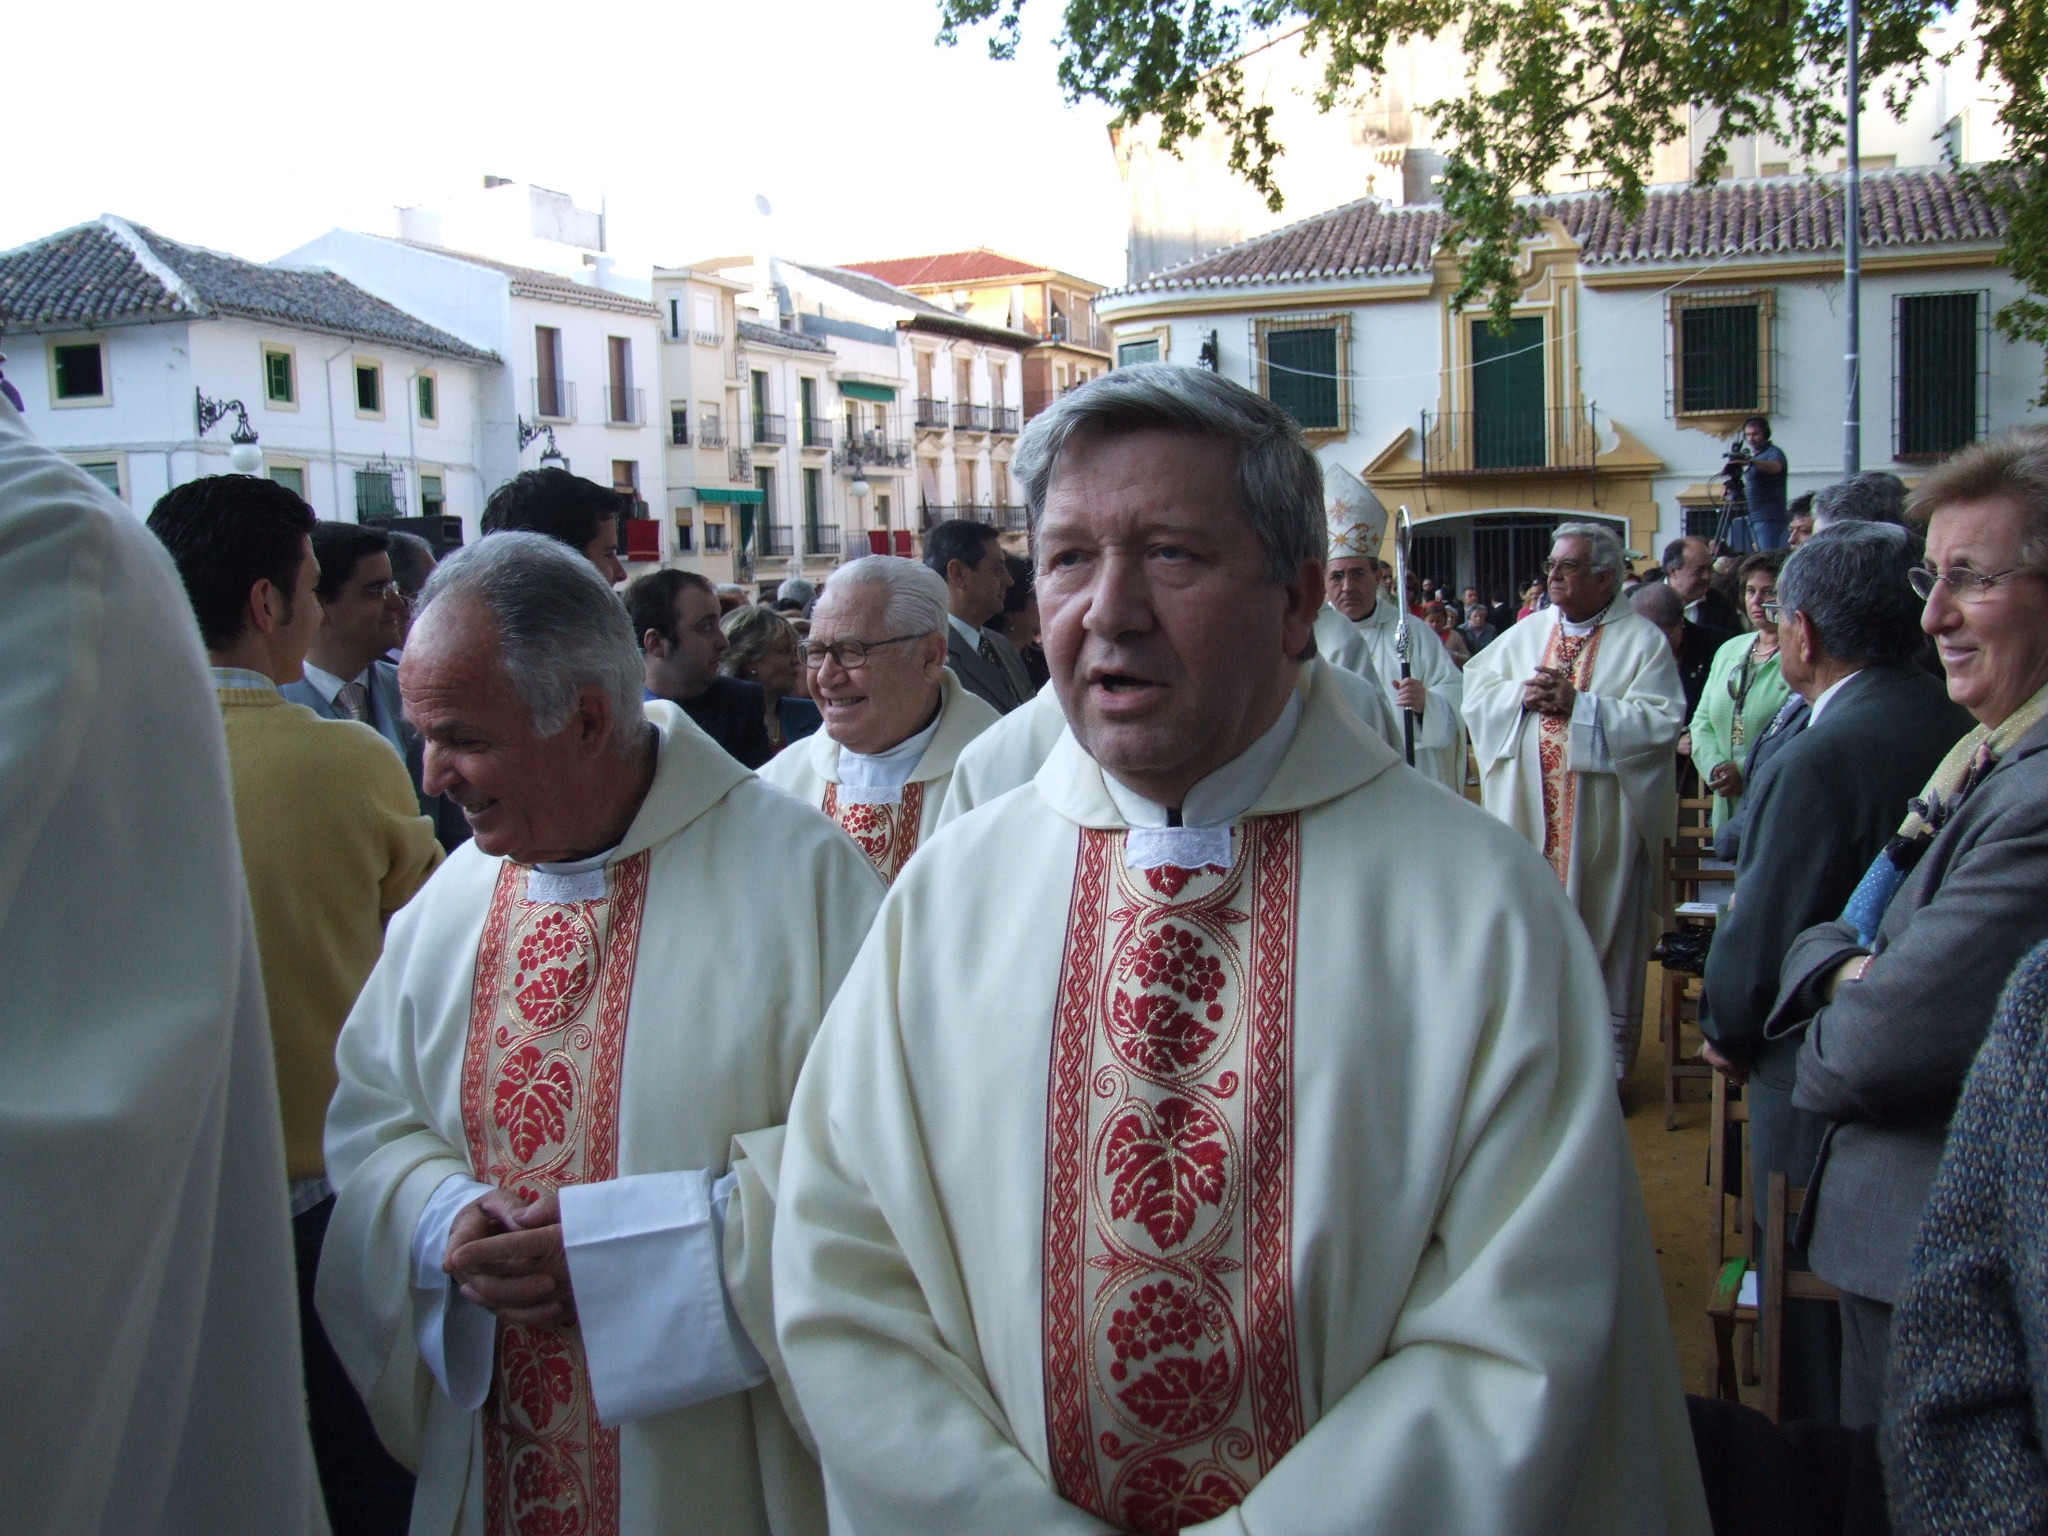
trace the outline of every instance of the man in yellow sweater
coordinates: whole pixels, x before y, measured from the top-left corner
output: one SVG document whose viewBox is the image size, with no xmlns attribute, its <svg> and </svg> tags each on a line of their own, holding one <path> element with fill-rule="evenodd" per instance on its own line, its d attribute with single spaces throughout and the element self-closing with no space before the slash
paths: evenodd
<svg viewBox="0 0 2048 1536">
<path fill-rule="evenodd" d="M 404 1532 L 410 1517 L 411 1477 L 383 1451 L 310 1303 L 320 1247 L 334 1202 L 325 1177 L 320 1137 L 335 1083 L 334 1040 L 382 950 L 384 923 L 419 889 L 443 857 L 400 759 L 369 725 L 321 718 L 277 691 L 302 677 L 305 654 L 321 619 L 310 535 L 316 517 L 299 496 L 270 480 L 234 475 L 200 479 L 175 488 L 159 501 L 147 520 L 179 568 L 212 664 L 225 728 L 241 854 L 254 914 L 278 1077 L 301 1298 L 301 1326 L 314 1449 L 335 1535 Z"/>
</svg>

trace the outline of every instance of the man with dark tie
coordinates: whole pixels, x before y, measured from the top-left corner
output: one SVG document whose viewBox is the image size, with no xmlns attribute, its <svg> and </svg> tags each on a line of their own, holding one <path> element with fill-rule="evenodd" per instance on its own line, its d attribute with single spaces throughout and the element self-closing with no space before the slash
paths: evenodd
<svg viewBox="0 0 2048 1536">
<path fill-rule="evenodd" d="M 947 582 L 948 594 L 948 664 L 965 688 L 1005 714 L 1033 696 L 1029 675 L 1020 656 L 1007 640 L 984 627 L 1001 611 L 1012 579 L 995 527 L 965 519 L 953 519 L 938 524 L 926 536 L 924 562 Z"/>
</svg>

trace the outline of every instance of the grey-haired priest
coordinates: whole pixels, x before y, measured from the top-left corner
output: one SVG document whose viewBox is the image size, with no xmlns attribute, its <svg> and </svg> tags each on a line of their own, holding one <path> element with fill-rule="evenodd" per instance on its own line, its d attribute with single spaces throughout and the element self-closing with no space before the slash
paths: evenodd
<svg viewBox="0 0 2048 1536">
<path fill-rule="evenodd" d="M 777 1338 L 820 1454 L 838 1533 L 1390 1532 L 1486 1535 L 1705 1532 L 1707 1519 L 1639 1194 L 1614 1101 L 1602 979 L 1577 918 L 1544 862 L 1506 828 L 1417 775 L 1344 701 L 1333 668 L 1306 662 L 1323 591 L 1323 477 L 1290 417 L 1207 370 L 1150 365 L 1116 371 L 1065 397 L 1031 423 L 1015 460 L 1034 526 L 1044 641 L 1067 729 L 1031 781 L 947 823 L 900 873 L 813 1047 L 791 1113 L 775 1230 Z M 1489 867 L 1486 886 L 1416 877 L 1414 847 L 1446 870 Z"/>
<path fill-rule="evenodd" d="M 392 1451 L 418 1468 L 413 1533 L 740 1536 L 821 1526 L 817 1485 L 768 1373 L 773 1350 L 766 1273 L 762 1163 L 772 1170 L 785 1110 L 816 1026 L 868 927 L 883 887 L 854 845 L 822 818 L 766 786 L 664 700 L 642 705 L 643 662 L 623 606 L 583 556 L 538 534 L 499 533 L 445 561 L 428 584 L 399 672 L 406 710 L 426 740 L 426 783 L 460 804 L 476 834 L 392 922 L 382 955 L 341 1035 L 325 1146 L 337 1195 L 317 1292 L 323 1320 Z M 762 870 L 800 871 L 800 878 L 763 883 Z"/>
</svg>

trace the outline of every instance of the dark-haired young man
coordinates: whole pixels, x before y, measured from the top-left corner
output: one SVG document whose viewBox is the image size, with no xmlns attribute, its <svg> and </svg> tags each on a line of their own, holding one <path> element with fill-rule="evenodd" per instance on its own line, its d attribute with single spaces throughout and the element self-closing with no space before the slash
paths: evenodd
<svg viewBox="0 0 2048 1536">
<path fill-rule="evenodd" d="M 319 1254 L 335 1199 L 326 1181 L 321 1132 L 336 1082 L 334 1041 L 382 949 L 384 923 L 417 892 L 443 856 L 400 760 L 368 725 L 322 719 L 278 690 L 303 678 L 304 658 L 323 620 L 312 511 L 296 494 L 270 480 L 230 474 L 176 486 L 157 503 L 147 523 L 169 551 L 187 590 L 211 664 L 224 723 L 239 842 L 254 917 L 277 1074 L 299 1276 L 301 1334 L 314 1451 L 335 1532 L 403 1532 L 409 1520 L 412 1479 L 383 1449 L 319 1322 L 311 1301 Z"/>
<path fill-rule="evenodd" d="M 984 627 L 1002 611 L 1012 580 L 996 528 L 966 519 L 947 519 L 926 535 L 924 562 L 947 582 L 950 617 L 948 663 L 964 687 L 1005 714 L 1033 696 L 1029 673 L 1017 651 L 1007 640 Z"/>
<path fill-rule="evenodd" d="M 508 531 L 530 531 L 544 534 L 582 553 L 607 580 L 616 585 L 627 578 L 617 554 L 622 501 L 618 492 L 559 468 L 547 467 L 522 472 L 495 490 L 486 502 L 481 521 L 484 535 Z"/>
<path fill-rule="evenodd" d="M 1787 533 L 1787 480 L 1788 464 L 1785 453 L 1772 442 L 1769 418 L 1759 415 L 1746 419 L 1742 431 L 1751 459 L 1742 472 L 1752 548 L 1758 551 L 1784 547 Z"/>
<path fill-rule="evenodd" d="M 693 572 L 666 569 L 639 576 L 627 588 L 623 598 L 645 661 L 644 687 L 648 697 L 667 699 L 681 706 L 699 727 L 745 767 L 758 768 L 774 754 L 765 726 L 765 697 L 759 684 L 719 674 L 719 663 L 727 648 L 718 591 L 707 579 Z"/>
</svg>

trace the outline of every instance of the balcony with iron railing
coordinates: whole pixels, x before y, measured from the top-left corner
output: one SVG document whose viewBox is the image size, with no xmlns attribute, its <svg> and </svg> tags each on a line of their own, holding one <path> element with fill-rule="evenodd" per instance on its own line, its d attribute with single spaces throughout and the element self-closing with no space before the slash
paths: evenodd
<svg viewBox="0 0 2048 1536">
<path fill-rule="evenodd" d="M 533 382 L 533 409 L 537 419 L 552 422 L 573 422 L 576 417 L 576 385 L 567 380 L 536 377 Z"/>
<path fill-rule="evenodd" d="M 717 347 L 723 345 L 723 334 L 717 331 L 695 330 L 692 334 L 692 338 L 696 344 L 711 347 Z"/>
<path fill-rule="evenodd" d="M 807 524 L 804 530 L 804 554 L 811 556 L 838 557 L 841 552 L 841 530 L 837 525 Z"/>
<path fill-rule="evenodd" d="M 1026 507 L 1015 504 L 939 504 L 923 503 L 920 510 L 922 527 L 927 530 L 942 522 L 957 519 L 977 522 L 989 525 L 1004 533 L 1022 533 L 1028 531 L 1028 516 Z"/>
<path fill-rule="evenodd" d="M 1474 410 L 1422 414 L 1422 457 L 1426 477 L 1551 474 L 1585 474 L 1594 471 L 1599 448 L 1596 406 Z"/>
<path fill-rule="evenodd" d="M 988 509 L 992 514 L 990 520 L 1004 534 L 1021 534 L 1029 531 L 1028 512 L 1026 507 L 1016 504 L 998 504 Z"/>
<path fill-rule="evenodd" d="M 817 417 L 803 419 L 801 426 L 802 446 L 807 449 L 830 449 L 832 445 L 832 425 L 829 420 Z"/>
<path fill-rule="evenodd" d="M 990 429 L 990 407 L 962 402 L 954 404 L 953 413 L 953 424 L 956 430 L 986 432 Z"/>
<path fill-rule="evenodd" d="M 942 429 L 952 426 L 952 418 L 949 401 L 927 397 L 918 397 L 914 403 L 914 420 L 917 428 Z"/>
<path fill-rule="evenodd" d="M 751 450 L 742 446 L 731 448 L 728 453 L 729 463 L 729 479 L 734 482 L 751 482 L 753 478 L 753 460 Z"/>
<path fill-rule="evenodd" d="M 756 553 L 761 559 L 786 558 L 794 553 L 793 531 L 789 526 L 762 523 L 755 527 Z"/>
<path fill-rule="evenodd" d="M 832 461 L 835 468 L 851 470 L 857 467 L 908 467 L 913 452 L 908 441 L 890 439 L 878 432 L 865 432 L 847 439 L 834 451 Z"/>
<path fill-rule="evenodd" d="M 757 414 L 752 421 L 752 440 L 755 445 L 778 446 L 787 443 L 787 417 L 779 414 Z"/>
<path fill-rule="evenodd" d="M 997 406 L 990 408 L 990 430 L 1000 435 L 1016 435 L 1020 430 L 1020 412 L 1014 408 Z"/>
<path fill-rule="evenodd" d="M 718 417 L 702 417 L 699 421 L 697 431 L 697 446 L 708 448 L 722 448 L 727 446 L 727 437 L 723 422 Z"/>
<path fill-rule="evenodd" d="M 605 392 L 606 424 L 617 426 L 639 426 L 645 423 L 644 390 L 607 386 Z"/>
</svg>

